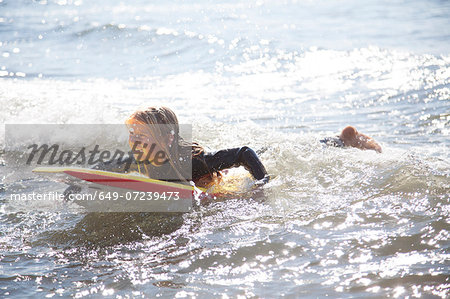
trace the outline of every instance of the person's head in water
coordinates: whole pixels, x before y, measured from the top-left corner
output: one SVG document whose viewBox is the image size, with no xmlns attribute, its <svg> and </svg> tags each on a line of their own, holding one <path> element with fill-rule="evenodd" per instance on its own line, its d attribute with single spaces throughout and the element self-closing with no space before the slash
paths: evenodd
<svg viewBox="0 0 450 299">
<path fill-rule="evenodd" d="M 349 146 L 354 147 L 360 149 L 367 149 L 374 150 L 380 153 L 382 152 L 381 146 L 377 143 L 370 137 L 364 134 L 360 133 L 352 126 L 348 126 L 343 129 L 339 137 L 343 142 L 345 146 Z"/>
<path fill-rule="evenodd" d="M 129 144 L 133 151 L 134 156 L 137 162 L 149 162 L 155 166 L 160 166 L 165 163 L 169 163 L 177 172 L 180 179 L 190 178 L 191 174 L 184 171 L 181 162 L 186 159 L 190 159 L 192 154 L 192 145 L 185 142 L 179 135 L 179 125 L 178 120 L 175 114 L 170 108 L 154 106 L 139 110 L 133 113 L 125 122 L 129 130 Z"/>
</svg>

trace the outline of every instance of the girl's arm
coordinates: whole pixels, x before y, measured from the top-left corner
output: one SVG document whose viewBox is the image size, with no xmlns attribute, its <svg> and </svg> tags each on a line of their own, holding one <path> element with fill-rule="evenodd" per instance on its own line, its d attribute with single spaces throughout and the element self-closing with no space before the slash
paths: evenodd
<svg viewBox="0 0 450 299">
<path fill-rule="evenodd" d="M 251 148 L 244 146 L 245 147 L 222 150 L 212 153 L 204 153 L 204 159 L 208 168 L 209 172 L 213 172 L 218 171 L 229 168 L 243 166 L 256 180 L 260 180 L 264 179 L 265 183 L 270 179 L 265 168 L 255 152 Z"/>
</svg>

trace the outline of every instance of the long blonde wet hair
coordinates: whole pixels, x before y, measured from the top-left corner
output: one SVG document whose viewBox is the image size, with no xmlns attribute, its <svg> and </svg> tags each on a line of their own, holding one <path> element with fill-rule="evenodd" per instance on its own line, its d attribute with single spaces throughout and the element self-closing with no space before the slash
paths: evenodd
<svg viewBox="0 0 450 299">
<path fill-rule="evenodd" d="M 174 112 L 170 108 L 162 106 L 154 106 L 138 110 L 131 115 L 127 120 L 126 123 L 133 119 L 144 125 L 148 125 L 148 131 L 161 148 L 168 154 L 168 160 L 173 169 L 175 170 L 176 174 L 181 181 L 187 181 L 187 178 L 192 178 L 192 173 L 187 173 L 188 170 L 184 168 L 181 162 L 184 158 L 191 159 L 191 157 L 199 155 L 204 152 L 204 149 L 196 143 L 187 143 L 179 134 L 179 125 L 178 120 Z M 164 138 L 171 135 L 173 136 L 173 141 L 169 144 L 162 142 Z"/>
</svg>

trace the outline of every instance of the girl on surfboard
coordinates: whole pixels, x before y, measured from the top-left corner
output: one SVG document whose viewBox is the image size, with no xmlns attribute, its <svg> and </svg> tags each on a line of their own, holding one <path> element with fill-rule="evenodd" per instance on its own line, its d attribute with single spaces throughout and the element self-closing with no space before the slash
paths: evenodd
<svg viewBox="0 0 450 299">
<path fill-rule="evenodd" d="M 125 122 L 129 130 L 129 144 L 133 154 L 133 163 L 129 164 L 131 171 L 136 171 L 149 177 L 162 180 L 187 182 L 191 180 L 199 187 L 208 187 L 220 181 L 221 175 L 220 171 L 229 168 L 242 166 L 251 174 L 258 184 L 263 184 L 269 181 L 269 177 L 265 168 L 255 152 L 247 146 L 220 150 L 216 152 L 208 153 L 197 143 L 187 143 L 179 134 L 179 124 L 175 113 L 167 107 L 149 107 L 149 108 L 137 111 L 130 116 Z M 123 166 L 118 164 L 113 168 L 103 164 L 101 169 L 113 171 L 124 171 Z"/>
</svg>

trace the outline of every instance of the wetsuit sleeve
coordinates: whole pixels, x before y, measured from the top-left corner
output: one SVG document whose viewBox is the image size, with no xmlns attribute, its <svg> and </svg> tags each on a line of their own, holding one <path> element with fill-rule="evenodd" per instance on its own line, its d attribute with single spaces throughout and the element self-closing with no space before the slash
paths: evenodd
<svg viewBox="0 0 450 299">
<path fill-rule="evenodd" d="M 268 179 L 267 172 L 257 155 L 251 148 L 245 146 L 245 147 L 222 150 L 218 151 L 214 153 L 204 154 L 204 158 L 209 171 L 213 172 L 218 171 L 229 168 L 243 166 L 246 170 L 250 172 L 253 177 L 258 180 L 264 179 Z"/>
<path fill-rule="evenodd" d="M 321 140 L 319 141 L 322 143 L 323 143 L 328 146 L 339 147 L 345 147 L 344 142 L 337 136 L 335 137 L 328 137 Z"/>
</svg>

